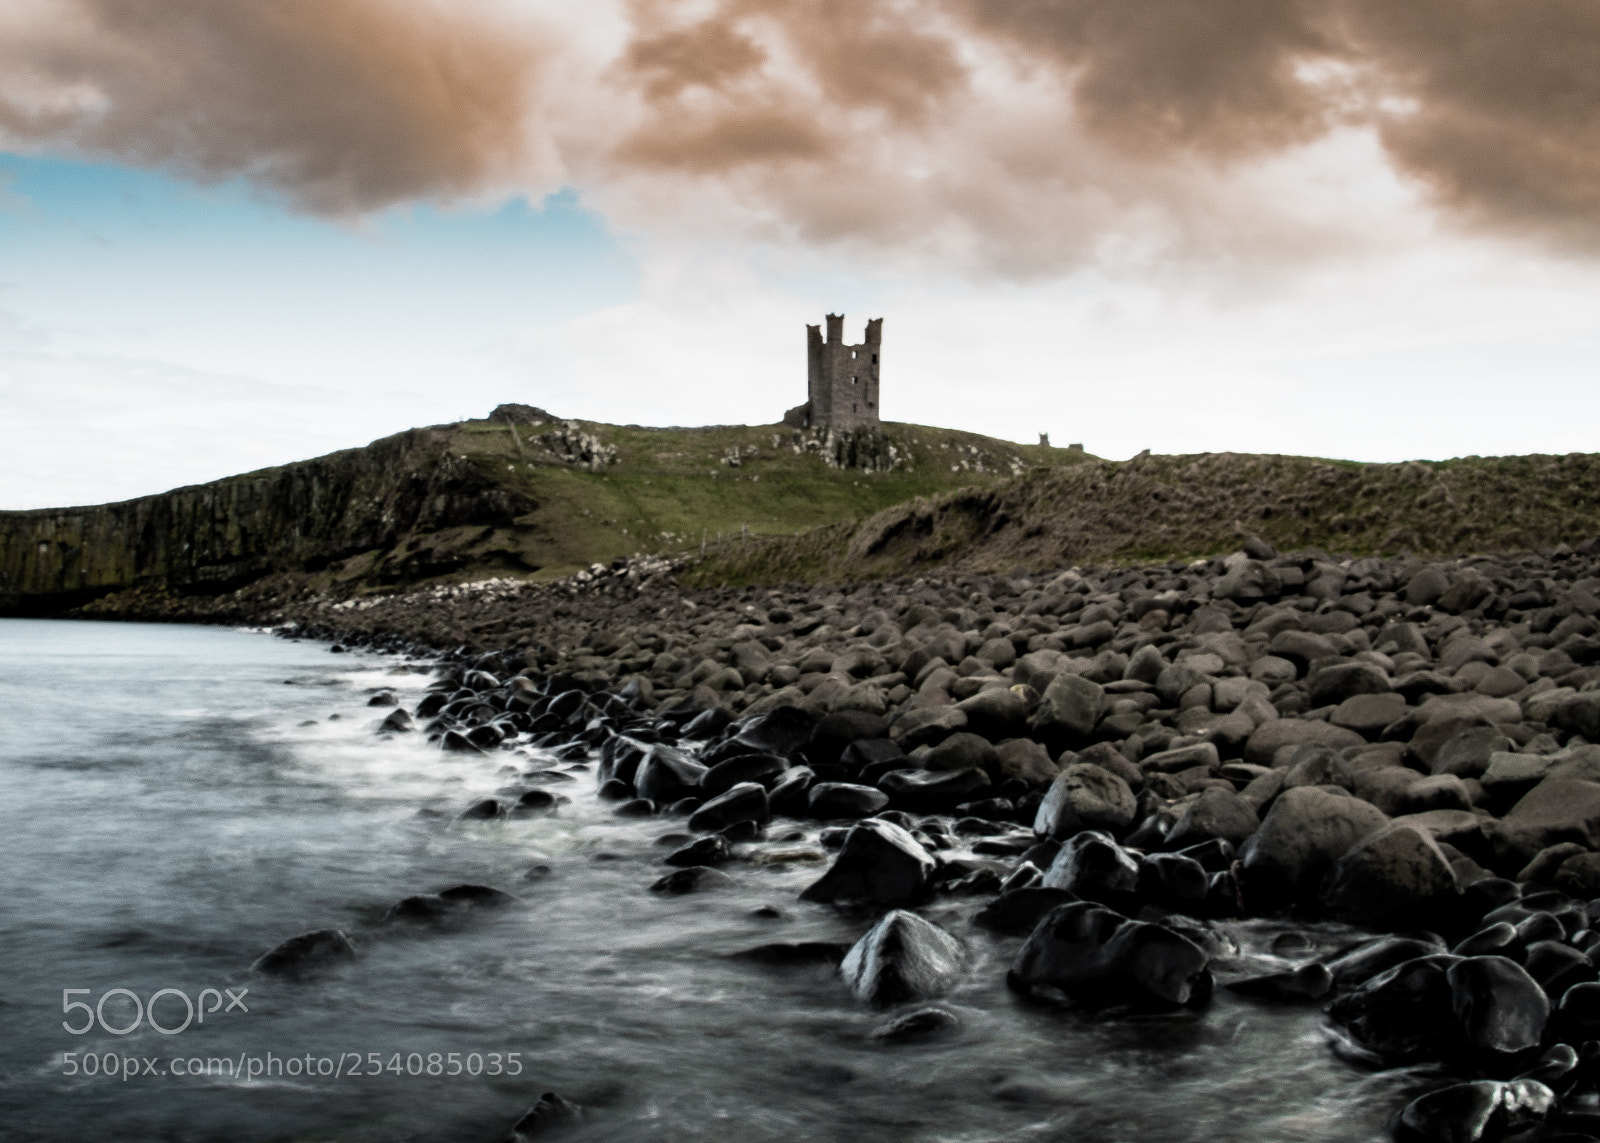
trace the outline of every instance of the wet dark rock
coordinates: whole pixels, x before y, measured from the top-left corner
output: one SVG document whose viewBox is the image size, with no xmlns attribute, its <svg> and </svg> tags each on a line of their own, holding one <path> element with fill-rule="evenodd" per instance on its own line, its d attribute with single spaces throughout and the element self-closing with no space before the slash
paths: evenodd
<svg viewBox="0 0 1600 1143">
<path fill-rule="evenodd" d="M 955 812 L 964 820 L 980 819 L 995 823 L 1015 821 L 1018 806 L 1007 798 L 995 797 L 961 804 L 955 807 Z"/>
<path fill-rule="evenodd" d="M 810 787 L 814 784 L 816 776 L 813 770 L 806 766 L 797 766 L 789 769 L 772 787 L 769 794 L 769 805 L 772 813 L 799 816 L 807 812 Z"/>
<path fill-rule="evenodd" d="M 1573 1042 L 1583 1042 L 1600 1039 L 1600 982 L 1582 982 L 1573 985 L 1561 995 L 1551 1022 L 1554 1029 L 1560 1036 Z"/>
<path fill-rule="evenodd" d="M 1333 977 L 1335 990 L 1345 991 L 1358 987 L 1400 964 L 1446 951 L 1442 941 L 1422 939 L 1414 937 L 1381 937 L 1362 942 L 1354 947 L 1341 951 L 1325 961 Z"/>
<path fill-rule="evenodd" d="M 1464 957 L 1485 956 L 1503 956 L 1520 962 L 1525 955 L 1525 948 L 1515 926 L 1503 920 L 1486 926 L 1459 941 L 1451 950 L 1453 954 Z"/>
<path fill-rule="evenodd" d="M 504 813 L 506 808 L 500 801 L 490 798 L 477 801 L 471 805 L 458 816 L 463 820 L 496 820 Z"/>
<path fill-rule="evenodd" d="M 951 990 L 959 981 L 966 957 L 960 941 L 940 927 L 908 911 L 894 910 L 887 914 L 854 944 L 840 965 L 841 975 L 857 1000 L 879 1007 L 935 998 Z"/>
<path fill-rule="evenodd" d="M 1108 835 L 1097 831 L 1084 831 L 1071 838 L 1061 848 L 1045 873 L 1042 883 L 1044 888 L 1065 890 L 1080 898 L 1114 905 L 1128 903 L 1139 888 L 1139 862 Z"/>
<path fill-rule="evenodd" d="M 1047 888 L 1041 885 L 1029 885 L 1005 890 L 974 916 L 974 923 L 991 931 L 1016 934 L 1031 932 L 1045 915 L 1056 907 L 1079 900 L 1074 894 L 1062 889 Z"/>
<path fill-rule="evenodd" d="M 681 733 L 684 738 L 692 740 L 706 740 L 714 737 L 730 724 L 732 715 L 724 708 L 719 706 L 702 711 L 683 725 Z"/>
<path fill-rule="evenodd" d="M 723 761 L 712 767 L 704 776 L 700 784 L 701 796 L 713 797 L 724 792 L 741 783 L 752 782 L 769 789 L 773 788 L 789 768 L 785 758 L 770 754 L 748 754 Z"/>
<path fill-rule="evenodd" d="M 675 850 L 664 859 L 666 864 L 683 867 L 720 865 L 731 859 L 732 851 L 728 840 L 720 835 L 714 834 L 709 836 L 699 838 Z"/>
<path fill-rule="evenodd" d="M 486 752 L 492 751 L 500 746 L 506 736 L 498 725 L 491 723 L 487 723 L 474 727 L 465 733 L 468 741 L 474 746 Z"/>
<path fill-rule="evenodd" d="M 916 903 L 927 896 L 937 862 L 924 847 L 902 828 L 881 819 L 868 819 L 850 828 L 832 865 L 824 875 L 801 893 L 802 900 L 831 904 L 897 907 Z"/>
<path fill-rule="evenodd" d="M 1206 870 L 1195 860 L 1176 854 L 1163 853 L 1146 856 L 1138 865 L 1138 895 L 1146 901 L 1188 913 L 1203 913 L 1207 901 L 1209 886 L 1209 877 Z"/>
<path fill-rule="evenodd" d="M 1538 1081 L 1524 1079 L 1508 1081 L 1482 1080 L 1448 1086 L 1419 1097 L 1406 1106 L 1395 1121 L 1395 1137 L 1398 1143 L 1493 1143 L 1541 1125 L 1556 1105 L 1555 1093 Z"/>
<path fill-rule="evenodd" d="M 581 1123 L 585 1116 L 584 1109 L 553 1092 L 545 1092 L 539 1099 L 515 1124 L 506 1143 L 535 1143 L 539 1140 L 550 1139 L 566 1133 Z"/>
<path fill-rule="evenodd" d="M 658 805 L 668 805 L 684 797 L 698 794 L 708 768 L 679 751 L 667 746 L 658 744 L 652 747 L 639 766 L 634 786 L 639 797 L 648 799 Z"/>
<path fill-rule="evenodd" d="M 1595 966 L 1587 955 L 1578 949 L 1557 940 L 1544 940 L 1530 943 L 1519 961 L 1550 998 L 1559 999 L 1567 989 L 1578 983 L 1593 981 L 1596 976 Z"/>
<path fill-rule="evenodd" d="M 747 782 L 737 785 L 699 806 L 689 818 L 689 829 L 696 831 L 718 831 L 740 822 L 753 822 L 763 826 L 770 820 L 771 815 L 767 792 L 760 784 Z"/>
<path fill-rule="evenodd" d="M 403 709 L 395 709 L 380 724 L 378 729 L 380 733 L 411 733 L 415 728 L 412 717 Z"/>
<path fill-rule="evenodd" d="M 447 753 L 482 754 L 482 750 L 464 735 L 455 730 L 447 730 L 441 740 L 441 749 Z"/>
<path fill-rule="evenodd" d="M 755 820 L 743 819 L 732 822 L 718 831 L 717 835 L 725 839 L 731 844 L 736 844 L 755 841 L 763 837 L 764 826 Z"/>
<path fill-rule="evenodd" d="M 1312 962 L 1287 971 L 1229 981 L 1224 987 L 1239 994 L 1284 1003 L 1312 1003 L 1322 1000 L 1333 988 L 1333 977 L 1329 970 L 1320 963 Z"/>
<path fill-rule="evenodd" d="M 694 866 L 675 870 L 660 878 L 649 887 L 652 892 L 670 895 L 679 895 L 727 886 L 733 884 L 733 879 L 721 871 L 705 866 Z"/>
<path fill-rule="evenodd" d="M 1083 830 L 1100 830 L 1116 835 L 1124 833 L 1133 821 L 1137 806 L 1134 795 L 1123 779 L 1099 766 L 1086 763 L 1074 763 L 1066 767 L 1053 781 L 1040 805 L 1034 820 L 1034 830 L 1042 838 L 1064 839 Z"/>
<path fill-rule="evenodd" d="M 938 1007 L 929 1007 L 915 1010 L 897 1017 L 873 1029 L 869 1037 L 878 1042 L 895 1043 L 918 1041 L 949 1034 L 959 1029 L 960 1021 L 954 1014 Z"/>
<path fill-rule="evenodd" d="M 546 815 L 555 813 L 561 804 L 570 800 L 543 789 L 534 789 L 523 792 L 509 811 L 514 816 Z"/>
<path fill-rule="evenodd" d="M 255 961 L 251 968 L 257 972 L 294 979 L 307 977 L 355 958 L 357 954 L 356 946 L 344 932 L 332 928 L 304 933 L 287 940 Z"/>
<path fill-rule="evenodd" d="M 1162 926 L 1129 920 L 1109 909 L 1088 901 L 1059 906 L 1044 917 L 1018 952 L 1007 978 L 1010 987 L 1044 999 L 1059 994 L 1062 998 L 1087 1005 L 1128 1004 L 1142 1008 L 1168 1009 L 1183 1006 L 1206 995 L 1208 955 L 1194 942 Z"/>
<path fill-rule="evenodd" d="M 1491 1057 L 1516 1055 L 1539 1045 L 1552 1006 L 1542 989 L 1523 967 L 1504 957 L 1482 956 L 1460 960 L 1448 969 L 1452 1009 L 1466 1050 Z"/>
<path fill-rule="evenodd" d="M 834 819 L 859 819 L 872 816 L 888 806 L 890 797 L 880 790 L 871 787 L 846 783 L 820 783 L 811 786 L 808 792 L 807 809 L 812 817 L 825 820 Z"/>
<path fill-rule="evenodd" d="M 890 797 L 892 805 L 915 813 L 938 813 L 951 811 L 959 804 L 972 800 L 990 788 L 990 780 L 982 769 L 973 769 L 943 772 L 902 769 L 890 771 L 878 781 L 879 788 Z"/>
<path fill-rule="evenodd" d="M 1200 863 L 1202 867 L 1210 873 L 1222 872 L 1231 868 L 1236 852 L 1234 844 L 1225 838 L 1218 838 L 1188 846 L 1177 851 L 1180 856 L 1187 857 Z"/>
<path fill-rule="evenodd" d="M 844 943 L 832 942 L 777 942 L 757 946 L 732 954 L 735 959 L 746 960 L 760 964 L 784 967 L 802 965 L 826 964 L 836 966 L 842 961 L 850 946 Z M 770 915 L 779 916 L 778 911 L 773 909 Z"/>
<path fill-rule="evenodd" d="M 805 744 L 811 737 L 819 720 L 809 712 L 792 707 L 781 707 L 767 714 L 751 719 L 740 728 L 734 739 L 758 752 L 787 756 Z"/>
<path fill-rule="evenodd" d="M 1452 1006 L 1453 992 L 1448 973 L 1453 966 L 1476 962 L 1438 953 L 1405 961 L 1375 976 L 1334 1000 L 1327 1011 L 1335 1022 L 1344 1026 L 1356 1041 L 1391 1065 L 1437 1058 L 1458 1034 Z"/>
<path fill-rule="evenodd" d="M 627 801 L 618 806 L 614 812 L 616 816 L 626 818 L 644 818 L 654 816 L 656 809 L 655 803 L 647 798 L 635 798 Z"/>
</svg>

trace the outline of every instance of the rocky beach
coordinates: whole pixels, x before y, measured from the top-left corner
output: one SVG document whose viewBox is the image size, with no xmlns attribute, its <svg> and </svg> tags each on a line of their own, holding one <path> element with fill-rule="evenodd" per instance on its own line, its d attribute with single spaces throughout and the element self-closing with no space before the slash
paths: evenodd
<svg viewBox="0 0 1600 1143">
<path fill-rule="evenodd" d="M 883 1014 L 883 1044 L 947 1034 L 960 1017 L 939 1003 L 972 968 L 975 946 L 999 946 L 1014 1001 L 1060 1011 L 1059 1019 L 1123 1019 L 1206 1006 L 1220 988 L 1259 1004 L 1320 1010 L 1330 1050 L 1359 1068 L 1432 1067 L 1423 1091 L 1393 1108 L 1399 1140 L 1600 1139 L 1600 543 L 1462 560 L 1341 559 L 1320 551 L 1277 552 L 1254 538 L 1225 558 L 1138 568 L 1094 568 L 815 587 L 680 590 L 666 561 L 620 561 L 551 586 L 489 581 L 360 602 L 282 601 L 283 633 L 379 648 L 441 651 L 440 677 L 413 706 L 380 691 L 381 734 L 422 736 L 447 753 L 545 752 L 521 783 L 457 809 L 480 821 L 561 814 L 566 779 L 590 780 L 621 819 L 670 820 L 653 893 L 704 895 L 771 864 L 816 865 L 800 900 L 836 910 L 861 928 L 856 942 L 768 942 L 741 954 L 768 964 L 838 963 L 841 987 Z M 292 940 L 257 967 L 296 972 L 351 953 L 338 932 Z M 396 905 L 426 917 L 492 905 L 498 889 L 469 887 Z M 515 1129 L 531 1139 L 574 1110 L 555 1092 Z M 939 902 L 965 907 L 955 930 L 922 915 Z M 1265 954 L 1250 933 L 1276 925 Z"/>
</svg>

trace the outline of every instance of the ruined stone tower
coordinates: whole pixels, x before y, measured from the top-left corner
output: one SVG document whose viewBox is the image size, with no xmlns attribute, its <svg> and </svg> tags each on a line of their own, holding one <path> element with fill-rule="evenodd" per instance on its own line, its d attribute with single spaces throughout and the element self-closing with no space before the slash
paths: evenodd
<svg viewBox="0 0 1600 1143">
<path fill-rule="evenodd" d="M 788 412 L 784 417 L 786 423 L 798 428 L 825 428 L 842 431 L 881 429 L 879 406 L 879 382 L 882 318 L 867 321 L 864 343 L 852 346 L 843 344 L 843 314 L 826 316 L 826 341 L 819 326 L 807 325 L 808 357 L 808 402 Z"/>
</svg>

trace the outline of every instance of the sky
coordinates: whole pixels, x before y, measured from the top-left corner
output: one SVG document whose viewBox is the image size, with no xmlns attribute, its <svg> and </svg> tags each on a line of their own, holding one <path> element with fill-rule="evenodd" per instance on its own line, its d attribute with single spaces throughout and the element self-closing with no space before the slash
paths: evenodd
<svg viewBox="0 0 1600 1143">
<path fill-rule="evenodd" d="M 571 418 L 639 424 L 771 423 L 804 398 L 804 326 L 841 311 L 853 341 L 868 317 L 884 317 L 883 416 L 1033 442 L 1039 433 L 1118 460 L 1143 450 L 1278 452 L 1373 460 L 1592 450 L 1600 413 L 1600 37 L 1600 6 L 1581 0 L 1058 0 L 454 0 L 12 0 L 0 9 L 0 509 L 109 502 L 354 446 L 409 427 L 484 415 L 501 401 L 527 402 Z"/>
</svg>

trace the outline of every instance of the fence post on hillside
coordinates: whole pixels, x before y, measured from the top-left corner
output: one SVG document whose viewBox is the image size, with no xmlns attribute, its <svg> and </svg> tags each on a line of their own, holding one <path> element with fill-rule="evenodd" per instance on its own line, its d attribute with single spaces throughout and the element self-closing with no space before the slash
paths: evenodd
<svg viewBox="0 0 1600 1143">
<path fill-rule="evenodd" d="M 707 534 L 704 528 L 702 530 L 702 538 L 700 544 L 700 556 L 703 560 L 706 555 L 707 549 Z"/>
<path fill-rule="evenodd" d="M 748 538 L 748 524 L 741 524 L 741 548 L 745 548 Z"/>
</svg>

